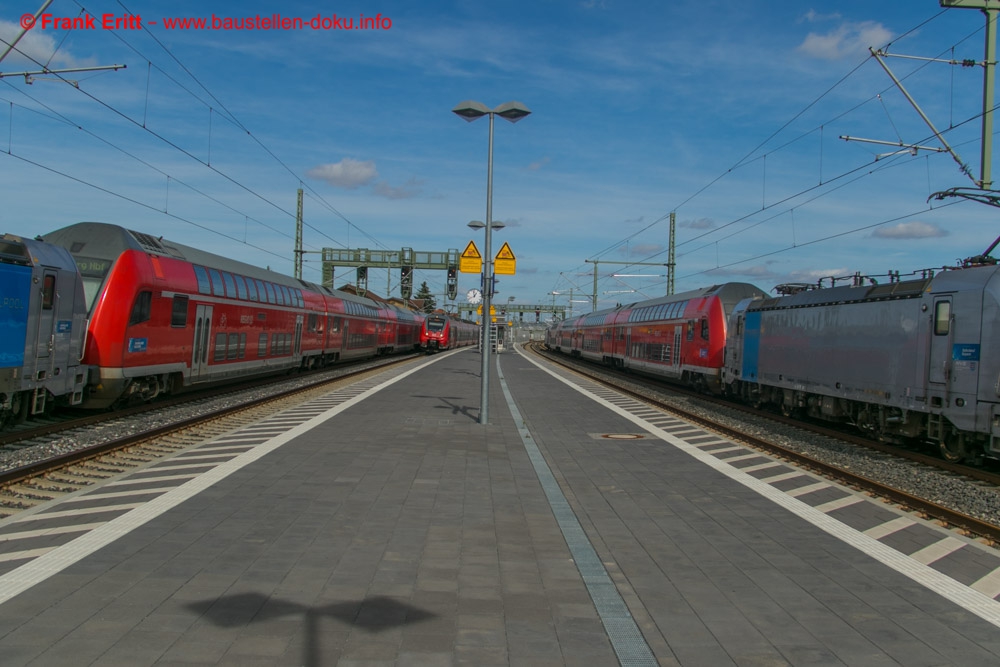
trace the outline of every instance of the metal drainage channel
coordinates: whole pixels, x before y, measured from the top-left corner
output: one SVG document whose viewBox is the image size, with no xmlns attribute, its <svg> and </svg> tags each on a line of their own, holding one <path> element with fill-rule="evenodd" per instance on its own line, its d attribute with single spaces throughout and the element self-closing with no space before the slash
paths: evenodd
<svg viewBox="0 0 1000 667">
<path fill-rule="evenodd" d="M 658 663 L 575 515 L 543 457 L 535 444 L 513 399 L 497 359 L 497 371 L 503 392 L 527 453 L 569 549 L 601 619 L 619 661 L 623 667 L 655 667 Z"/>
</svg>

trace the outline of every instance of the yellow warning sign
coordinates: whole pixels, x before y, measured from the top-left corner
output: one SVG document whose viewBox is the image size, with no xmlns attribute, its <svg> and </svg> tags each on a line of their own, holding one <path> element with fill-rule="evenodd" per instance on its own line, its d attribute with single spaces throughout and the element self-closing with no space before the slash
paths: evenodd
<svg viewBox="0 0 1000 667">
<path fill-rule="evenodd" d="M 516 271 L 516 259 L 508 243 L 505 242 L 496 256 L 494 260 L 494 273 L 501 275 L 514 275 Z"/>
<path fill-rule="evenodd" d="M 465 273 L 481 273 L 482 269 L 482 256 L 473 241 L 470 241 L 461 255 L 459 259 L 459 271 Z"/>
</svg>

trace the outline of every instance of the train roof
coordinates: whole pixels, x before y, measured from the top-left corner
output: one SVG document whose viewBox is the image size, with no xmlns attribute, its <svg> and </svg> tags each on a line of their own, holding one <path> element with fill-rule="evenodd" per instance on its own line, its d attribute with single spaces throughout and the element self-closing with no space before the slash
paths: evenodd
<svg viewBox="0 0 1000 667">
<path fill-rule="evenodd" d="M 44 243 L 38 240 L 26 238 L 11 234 L 3 234 L 0 238 L 0 262 L 30 266 L 36 263 L 45 266 L 68 268 L 75 268 L 72 258 L 61 248 Z"/>
<path fill-rule="evenodd" d="M 746 298 L 767 297 L 764 291 L 749 283 L 730 282 L 692 290 L 616 307 L 593 312 L 576 318 L 570 318 L 562 321 L 576 321 L 583 318 L 588 319 L 603 316 L 623 310 L 630 310 L 685 301 L 713 296 L 717 296 L 721 301 L 725 312 L 729 313 L 737 303 Z"/>
<path fill-rule="evenodd" d="M 929 288 L 932 278 L 863 286 L 847 286 L 817 289 L 799 292 L 791 295 L 767 298 L 750 304 L 748 310 L 753 311 L 866 302 L 918 297 Z"/>
<path fill-rule="evenodd" d="M 124 250 L 134 250 L 177 259 L 204 266 L 296 288 L 305 288 L 315 292 L 327 294 L 348 301 L 371 304 L 371 300 L 248 264 L 148 234 L 128 229 L 115 224 L 95 222 L 80 222 L 44 235 L 44 241 L 67 249 L 71 254 L 101 259 L 115 260 Z"/>
</svg>

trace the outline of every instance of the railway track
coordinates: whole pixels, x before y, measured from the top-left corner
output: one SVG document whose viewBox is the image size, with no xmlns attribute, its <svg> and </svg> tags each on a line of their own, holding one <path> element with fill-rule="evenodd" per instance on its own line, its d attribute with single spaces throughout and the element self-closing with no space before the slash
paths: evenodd
<svg viewBox="0 0 1000 667">
<path fill-rule="evenodd" d="M 838 431 L 694 393 L 637 376 L 623 373 L 547 351 L 538 343 L 529 346 L 535 354 L 607 386 L 739 442 L 772 454 L 817 473 L 886 500 L 971 536 L 981 538 L 995 547 L 1000 547 L 1000 475 L 988 470 L 951 463 L 922 453 L 888 445 Z M 879 477 L 877 473 L 864 474 L 852 469 L 850 461 L 845 464 L 815 454 L 812 448 L 802 448 L 797 443 L 809 439 L 824 438 L 845 447 L 862 448 L 886 459 L 903 460 L 909 465 L 953 477 L 994 495 L 993 511 L 981 516 L 925 496 L 934 494 L 919 490 L 906 490 Z M 733 425 L 734 419 L 723 420 L 710 413 L 722 411 L 768 422 L 799 433 L 798 437 L 776 436 L 766 433 L 755 435 L 748 433 L 745 425 Z"/>
<path fill-rule="evenodd" d="M 385 360 L 353 370 L 340 367 L 334 377 L 321 373 L 314 381 L 291 388 L 269 391 L 266 397 L 250 398 L 219 407 L 207 407 L 194 416 L 162 419 L 163 423 L 151 425 L 141 417 L 142 411 L 133 414 L 129 424 L 123 428 L 132 432 L 93 444 L 70 448 L 66 452 L 0 471 L 0 520 L 129 471 L 136 469 L 195 444 L 302 402 L 316 395 L 328 392 L 337 385 L 353 382 L 396 365 L 409 363 L 420 355 L 408 355 Z M 94 427 L 102 422 L 88 422 L 82 426 L 50 425 L 63 427 L 61 439 L 73 441 L 72 433 Z M 157 405 L 154 409 L 159 413 L 169 412 L 165 406 Z M 206 396 L 199 396 L 196 401 L 206 402 Z M 272 387 L 277 383 L 271 382 L 261 386 Z M 123 419 L 119 413 L 113 419 Z"/>
</svg>

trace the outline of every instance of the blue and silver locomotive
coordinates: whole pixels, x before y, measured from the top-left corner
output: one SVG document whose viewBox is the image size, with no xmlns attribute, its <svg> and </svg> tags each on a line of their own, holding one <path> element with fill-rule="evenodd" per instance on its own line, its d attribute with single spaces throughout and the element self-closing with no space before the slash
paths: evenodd
<svg viewBox="0 0 1000 667">
<path fill-rule="evenodd" d="M 45 243 L 4 233 L 0 238 L 0 425 L 20 421 L 30 415 L 45 414 L 56 404 L 75 405 L 81 403 L 88 372 L 80 363 L 86 331 L 87 312 L 82 284 L 76 263 L 67 250 Z"/>
<path fill-rule="evenodd" d="M 988 264 L 944 272 L 917 280 L 810 290 L 779 297 L 743 301 L 731 312 L 723 376 L 727 392 L 751 403 L 776 407 L 787 413 L 852 424 L 882 441 L 899 443 L 919 441 L 933 443 L 948 460 L 1000 458 L 1000 267 Z"/>
</svg>

